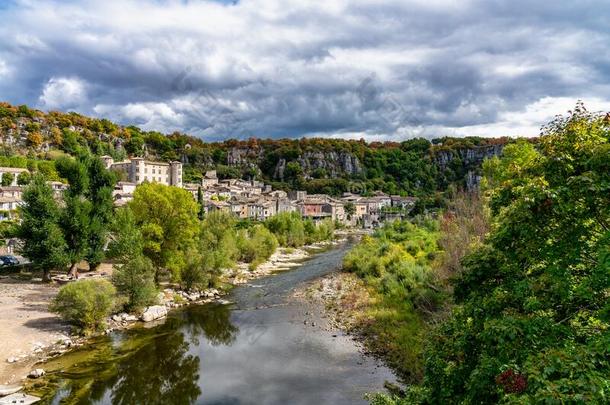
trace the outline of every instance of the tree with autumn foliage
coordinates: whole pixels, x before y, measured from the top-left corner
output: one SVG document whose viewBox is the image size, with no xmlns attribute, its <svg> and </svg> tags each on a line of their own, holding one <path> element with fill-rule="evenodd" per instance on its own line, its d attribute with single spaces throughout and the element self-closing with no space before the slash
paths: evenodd
<svg viewBox="0 0 610 405">
<path fill-rule="evenodd" d="M 423 385 L 409 390 L 405 403 L 451 404 L 478 403 L 608 403 L 610 390 L 610 205 L 610 121 L 603 115 L 588 112 L 581 103 L 568 116 L 557 118 L 543 129 L 538 150 L 525 143 L 516 143 L 502 158 L 487 163 L 488 196 L 494 221 L 493 230 L 483 246 L 462 260 L 463 269 L 454 283 L 454 300 L 457 305 L 452 315 L 429 340 Z"/>
</svg>

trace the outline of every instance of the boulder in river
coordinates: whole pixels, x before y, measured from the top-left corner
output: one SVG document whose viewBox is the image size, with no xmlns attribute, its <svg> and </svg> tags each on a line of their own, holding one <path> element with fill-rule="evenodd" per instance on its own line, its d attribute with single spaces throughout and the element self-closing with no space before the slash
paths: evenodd
<svg viewBox="0 0 610 405">
<path fill-rule="evenodd" d="M 164 318 L 167 314 L 167 310 L 165 306 L 157 305 L 146 308 L 140 319 L 145 322 L 150 322 L 159 319 Z"/>
</svg>

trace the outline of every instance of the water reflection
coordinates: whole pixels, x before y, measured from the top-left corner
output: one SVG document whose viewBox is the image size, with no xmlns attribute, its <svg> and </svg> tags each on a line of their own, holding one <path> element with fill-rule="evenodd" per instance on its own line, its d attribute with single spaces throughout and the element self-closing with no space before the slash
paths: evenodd
<svg viewBox="0 0 610 405">
<path fill-rule="evenodd" d="M 193 403 L 202 393 L 198 381 L 200 377 L 200 358 L 188 348 L 199 343 L 203 336 L 212 345 L 232 344 L 239 329 L 230 322 L 230 310 L 228 306 L 218 305 L 208 305 L 174 313 L 161 327 L 150 329 L 141 328 L 125 332 L 126 336 L 117 343 L 110 338 L 101 339 L 86 349 L 69 354 L 46 366 L 49 371 L 49 384 L 44 391 L 55 391 L 46 402 L 51 404 L 68 403 L 80 404 L 101 403 L 126 404 L 178 404 Z"/>
<path fill-rule="evenodd" d="M 234 342 L 239 328 L 230 322 L 231 307 L 227 305 L 214 304 L 210 304 L 205 306 L 194 307 L 182 312 L 181 316 L 184 323 L 184 328 L 189 335 L 190 339 L 193 344 L 198 344 L 199 340 L 202 335 L 206 338 L 208 342 L 215 346 L 220 345 L 230 345 Z"/>
</svg>

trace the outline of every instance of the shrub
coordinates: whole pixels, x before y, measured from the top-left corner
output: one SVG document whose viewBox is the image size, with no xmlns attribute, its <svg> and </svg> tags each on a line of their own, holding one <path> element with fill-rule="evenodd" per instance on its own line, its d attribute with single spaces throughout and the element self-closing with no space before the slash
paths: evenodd
<svg viewBox="0 0 610 405">
<path fill-rule="evenodd" d="M 157 291 L 155 287 L 155 283 L 154 279 L 155 271 L 150 260 L 142 255 L 135 256 L 113 272 L 112 281 L 119 293 L 128 299 L 124 307 L 128 311 L 138 310 L 154 302 Z"/>
<path fill-rule="evenodd" d="M 299 213 L 295 212 L 290 213 L 284 212 L 274 216 L 265 221 L 264 224 L 276 237 L 280 246 L 299 247 L 305 244 L 305 235 L 304 222 Z"/>
<path fill-rule="evenodd" d="M 237 237 L 237 246 L 239 253 L 239 260 L 250 264 L 250 269 L 253 270 L 260 264 L 269 258 L 274 253 L 278 246 L 277 238 L 267 228 L 262 225 L 256 225 L 247 230 L 239 230 Z"/>
<path fill-rule="evenodd" d="M 116 289 L 109 281 L 101 279 L 95 279 L 79 281 L 70 283 L 61 288 L 57 295 L 52 301 L 50 305 L 50 310 L 58 314 L 65 320 L 77 327 L 80 331 L 86 334 L 95 331 L 103 329 L 105 324 L 104 321 L 112 312 L 115 306 L 116 298 Z"/>
<path fill-rule="evenodd" d="M 194 287 L 200 287 L 205 288 L 209 285 L 214 273 L 210 271 L 209 266 L 206 266 L 206 262 L 203 256 L 196 252 L 191 252 L 186 259 L 186 263 L 181 273 L 181 280 L 183 288 L 189 290 Z"/>
<path fill-rule="evenodd" d="M 206 265 L 211 271 L 218 272 L 224 268 L 232 268 L 235 260 L 238 259 L 239 254 L 236 241 L 235 219 L 232 214 L 220 211 L 215 211 L 208 214 L 201 224 L 198 245 L 199 252 L 203 254 L 205 258 Z"/>
<path fill-rule="evenodd" d="M 278 245 L 277 238 L 267 229 L 264 226 L 258 225 L 251 230 L 250 235 L 252 241 L 257 250 L 257 258 L 265 260 L 269 258 L 275 251 Z"/>
</svg>

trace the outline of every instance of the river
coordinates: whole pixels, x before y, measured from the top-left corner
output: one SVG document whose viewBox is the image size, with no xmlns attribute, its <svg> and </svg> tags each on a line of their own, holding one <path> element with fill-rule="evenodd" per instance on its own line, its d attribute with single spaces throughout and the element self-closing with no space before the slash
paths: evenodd
<svg viewBox="0 0 610 405">
<path fill-rule="evenodd" d="M 349 244 L 343 244 L 328 251 L 317 254 L 294 269 L 256 280 L 234 289 L 228 297 L 234 304 L 210 304 L 186 307 L 172 312 L 162 324 L 115 332 L 95 340 L 89 345 L 55 359 L 44 365 L 48 373 L 44 383 L 34 389 L 35 393 L 43 395 L 43 403 L 124 404 L 365 404 L 364 393 L 381 391 L 385 381 L 397 381 L 391 371 L 376 360 L 361 353 L 357 344 L 339 331 L 326 328 L 321 308 L 290 297 L 294 289 L 338 269 Z"/>
</svg>

